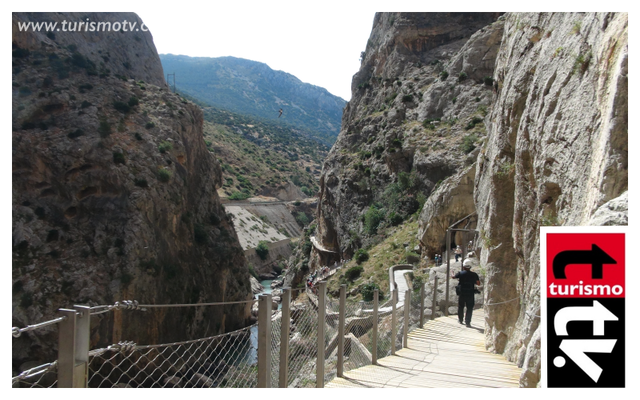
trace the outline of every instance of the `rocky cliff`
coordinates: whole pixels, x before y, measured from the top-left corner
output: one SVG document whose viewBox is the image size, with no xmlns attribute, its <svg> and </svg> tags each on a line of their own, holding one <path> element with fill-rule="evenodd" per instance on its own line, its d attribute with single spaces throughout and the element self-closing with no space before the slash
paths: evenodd
<svg viewBox="0 0 640 400">
<path fill-rule="evenodd" d="M 51 34 L 17 31 L 15 22 L 28 20 L 49 21 L 85 19 L 141 22 L 135 14 L 114 13 L 106 14 L 14 14 L 12 119 L 13 205 L 12 325 L 23 326 L 54 317 L 57 309 L 75 304 L 99 305 L 127 299 L 137 300 L 142 304 L 191 303 L 251 299 L 248 269 L 232 223 L 221 205 L 216 191 L 221 185 L 221 168 L 203 140 L 203 116 L 200 108 L 165 89 L 162 69 L 149 32 L 72 32 Z M 125 339 L 140 343 L 157 343 L 215 334 L 244 325 L 251 311 L 240 306 L 191 309 L 154 309 L 144 313 L 116 312 L 92 318 L 92 348 Z M 14 366 L 27 360 L 54 360 L 58 335 L 53 327 L 13 340 Z"/>
<path fill-rule="evenodd" d="M 486 336 L 489 347 L 515 361 L 525 369 L 520 381 L 523 386 L 535 386 L 539 380 L 540 367 L 539 288 L 539 225 L 586 225 L 602 205 L 624 193 L 628 186 L 628 119 L 627 100 L 628 20 L 626 13 L 569 13 L 537 14 L 511 14 L 507 16 L 501 48 L 496 61 L 497 94 L 492 112 L 484 121 L 488 126 L 488 139 L 478 157 L 474 194 L 481 234 L 485 240 L 481 260 L 487 269 L 486 303 L 500 303 L 517 297 L 518 301 L 486 308 L 487 324 Z"/>
<path fill-rule="evenodd" d="M 344 112 L 341 132 L 324 165 L 320 183 L 318 230 L 323 247 L 337 250 L 349 259 L 357 248 L 372 243 L 376 233 L 387 225 L 396 224 L 417 211 L 430 193 L 445 179 L 475 161 L 478 145 L 487 133 L 483 121 L 489 110 L 493 97 L 492 67 L 502 38 L 503 21 L 492 23 L 500 15 L 495 13 L 381 13 L 376 15 L 360 71 L 354 76 L 352 87 L 353 95 Z M 366 217 L 375 214 L 393 217 L 377 223 Z M 460 218 L 469 213 L 460 209 Z"/>
<path fill-rule="evenodd" d="M 359 248 L 378 242 L 385 234 L 385 227 L 399 223 L 422 206 L 418 232 L 422 255 L 430 259 L 451 244 L 460 244 L 460 237 L 445 244 L 446 227 L 471 214 L 470 227 L 477 229 L 481 266 L 485 271 L 486 346 L 522 366 L 521 387 L 537 386 L 540 378 L 539 282 L 539 225 L 626 224 L 628 172 L 627 165 L 627 13 L 488 14 L 444 13 L 377 13 L 360 71 L 353 77 L 353 98 L 344 110 L 342 130 L 323 168 L 318 213 L 318 237 L 323 246 L 337 251 L 347 259 Z M 313 250 L 312 261 L 328 256 Z"/>
</svg>

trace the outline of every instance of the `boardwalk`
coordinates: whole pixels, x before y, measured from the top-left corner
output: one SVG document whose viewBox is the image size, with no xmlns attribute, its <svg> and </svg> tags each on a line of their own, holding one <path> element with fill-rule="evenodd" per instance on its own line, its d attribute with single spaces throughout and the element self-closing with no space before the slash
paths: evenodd
<svg viewBox="0 0 640 400">
<path fill-rule="evenodd" d="M 409 334 L 409 347 L 396 352 L 395 356 L 381 358 L 376 366 L 371 365 L 345 372 L 344 378 L 336 378 L 327 384 L 327 388 L 362 388 L 373 387 L 406 388 L 443 388 L 447 387 L 474 388 L 518 387 L 520 369 L 500 355 L 490 353 L 485 350 L 483 329 L 484 323 L 484 313 L 480 310 L 475 310 L 471 329 L 459 324 L 456 316 L 442 317 L 426 322 L 423 329 L 417 329 Z"/>
</svg>

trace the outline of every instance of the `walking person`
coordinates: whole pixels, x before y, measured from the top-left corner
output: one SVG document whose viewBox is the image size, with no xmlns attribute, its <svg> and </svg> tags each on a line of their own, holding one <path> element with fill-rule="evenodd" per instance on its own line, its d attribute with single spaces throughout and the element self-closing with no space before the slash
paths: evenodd
<svg viewBox="0 0 640 400">
<path fill-rule="evenodd" d="M 462 250 L 460 246 L 458 245 L 455 250 L 455 262 L 458 262 L 459 258 L 463 257 L 462 256 Z"/>
<path fill-rule="evenodd" d="M 472 266 L 472 261 L 468 259 L 464 261 L 463 270 L 455 274 L 452 278 L 460 280 L 456 291 L 459 297 L 458 308 L 458 315 L 459 323 L 463 325 L 463 319 L 467 327 L 471 327 L 471 322 L 475 301 L 474 297 L 475 289 L 475 285 L 480 285 L 479 276 L 474 272 L 470 271 Z M 466 305 L 466 315 L 464 311 Z"/>
</svg>

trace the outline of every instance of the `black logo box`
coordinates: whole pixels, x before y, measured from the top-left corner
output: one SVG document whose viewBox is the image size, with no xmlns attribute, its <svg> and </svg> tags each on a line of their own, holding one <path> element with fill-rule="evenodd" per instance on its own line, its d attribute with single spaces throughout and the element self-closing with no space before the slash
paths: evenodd
<svg viewBox="0 0 640 400">
<path fill-rule="evenodd" d="M 547 386 L 551 388 L 587 388 L 591 387 L 614 388 L 625 388 L 625 298 L 547 298 Z M 585 354 L 603 370 L 596 383 L 559 348 L 562 339 L 616 339 L 617 341 L 611 353 L 587 353 Z M 554 327 L 554 319 L 557 312 L 566 307 L 592 307 L 595 300 L 599 302 L 617 317 L 619 321 L 605 321 L 604 336 L 593 336 L 593 321 L 570 321 L 567 325 L 567 336 L 557 336 Z M 554 366 L 554 358 L 561 356 L 566 360 L 566 364 L 561 368 Z"/>
</svg>

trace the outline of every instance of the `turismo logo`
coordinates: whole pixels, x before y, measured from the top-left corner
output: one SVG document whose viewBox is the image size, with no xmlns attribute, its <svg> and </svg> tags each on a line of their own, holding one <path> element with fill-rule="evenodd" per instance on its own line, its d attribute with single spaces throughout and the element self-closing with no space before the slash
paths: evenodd
<svg viewBox="0 0 640 400">
<path fill-rule="evenodd" d="M 625 340 L 624 336 L 625 292 L 625 233 L 546 233 L 547 347 L 547 387 L 625 387 Z"/>
</svg>

